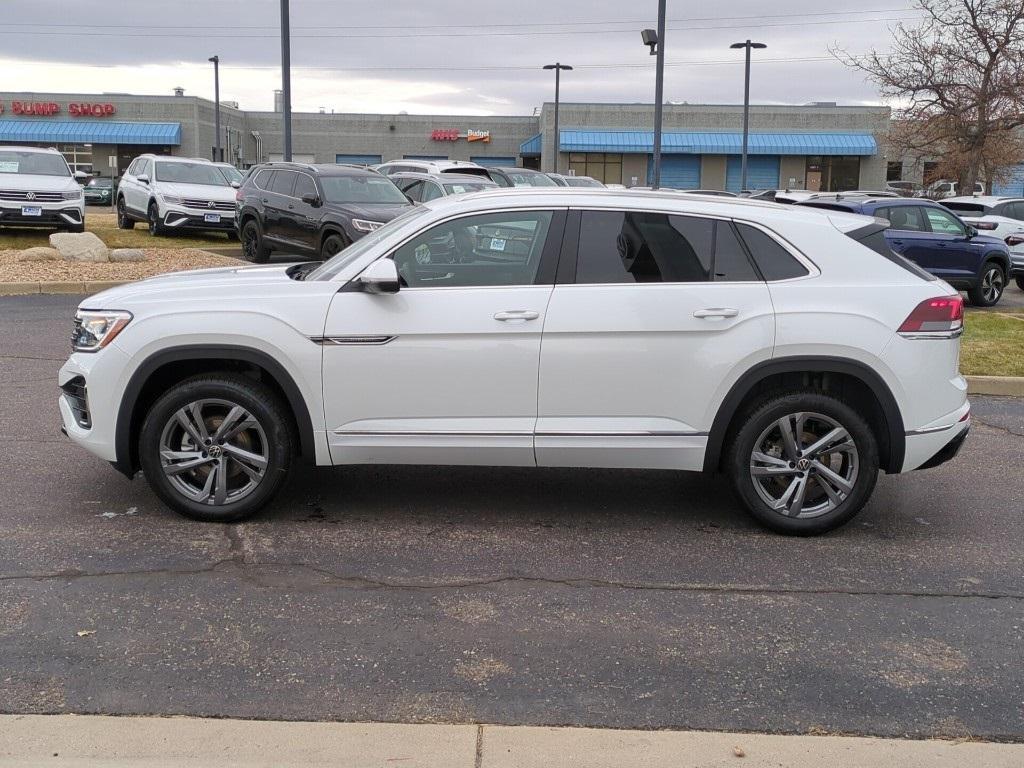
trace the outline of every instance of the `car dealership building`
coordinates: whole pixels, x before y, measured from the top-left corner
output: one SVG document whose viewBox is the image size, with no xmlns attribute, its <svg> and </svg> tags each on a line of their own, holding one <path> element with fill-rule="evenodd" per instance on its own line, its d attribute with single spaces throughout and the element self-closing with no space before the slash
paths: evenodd
<svg viewBox="0 0 1024 768">
<path fill-rule="evenodd" d="M 121 174 L 133 157 L 146 152 L 212 159 L 215 144 L 214 102 L 178 92 L 172 95 L 0 93 L 0 144 L 27 144 L 59 147 L 74 169 L 111 177 Z M 534 116 L 491 116 L 325 113 L 293 113 L 293 159 L 304 162 L 370 164 L 398 158 L 473 160 L 482 164 L 513 165 L 555 170 L 554 104 L 546 103 Z M 830 190 L 883 188 L 887 177 L 885 137 L 889 127 L 889 108 L 816 103 L 807 105 L 751 106 L 748 188 L 785 187 Z M 649 184 L 653 148 L 653 104 L 561 103 L 559 120 L 558 169 L 629 186 Z M 664 108 L 662 186 L 739 190 L 743 106 L 672 104 Z M 281 112 L 242 110 L 232 103 L 221 102 L 222 158 L 243 169 L 261 161 L 282 159 Z"/>
</svg>

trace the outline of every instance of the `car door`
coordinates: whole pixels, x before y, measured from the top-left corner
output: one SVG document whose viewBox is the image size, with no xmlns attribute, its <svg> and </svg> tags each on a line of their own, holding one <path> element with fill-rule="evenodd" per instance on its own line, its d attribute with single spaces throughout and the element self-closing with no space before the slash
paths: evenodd
<svg viewBox="0 0 1024 768">
<path fill-rule="evenodd" d="M 927 206 L 922 209 L 931 234 L 927 258 L 930 265 L 920 264 L 939 278 L 953 281 L 975 278 L 980 261 L 971 242 L 967 237 L 966 227 L 955 215 L 937 206 Z"/>
<path fill-rule="evenodd" d="M 585 210 L 571 214 L 566 239 L 578 243 L 574 274 L 561 269 L 548 307 L 541 350 L 536 452 L 539 466 L 593 466 L 701 469 L 715 402 L 722 397 L 737 366 L 745 368 L 771 357 L 776 326 L 767 284 L 759 277 L 730 220 L 659 212 Z"/>
<path fill-rule="evenodd" d="M 425 228 L 385 257 L 394 260 L 404 283 L 396 294 L 378 295 L 342 289 L 332 301 L 325 325 L 323 343 L 323 384 L 326 422 L 332 459 L 337 464 L 376 462 L 437 464 L 534 465 L 533 436 L 537 413 L 537 393 L 541 335 L 565 221 L 564 210 L 520 209 L 452 217 Z"/>
<path fill-rule="evenodd" d="M 923 212 L 923 207 L 918 205 L 894 205 L 875 208 L 872 215 L 888 220 L 891 226 L 885 232 L 886 240 L 893 251 L 913 261 L 925 269 L 929 269 L 928 264 L 932 263 L 932 236 L 927 226 Z"/>
<path fill-rule="evenodd" d="M 292 203 L 292 193 L 296 178 L 296 173 L 289 170 L 277 169 L 270 181 L 269 186 L 265 189 L 262 200 L 265 213 L 264 234 L 270 239 L 282 245 L 294 245 L 294 233 L 290 230 L 291 217 L 287 215 L 288 206 Z"/>
<path fill-rule="evenodd" d="M 149 189 L 149 184 L 140 180 L 141 175 L 149 175 L 148 160 L 140 158 L 133 163 L 134 169 L 129 182 L 125 187 L 124 194 L 126 208 L 137 215 L 145 215 L 148 203 Z"/>
<path fill-rule="evenodd" d="M 285 215 L 288 219 L 286 227 L 297 247 L 314 251 L 319 251 L 319 225 L 322 214 L 322 205 L 314 205 L 302 199 L 311 195 L 319 201 L 321 196 L 313 177 L 305 172 L 297 172 L 291 200 L 288 202 Z"/>
</svg>

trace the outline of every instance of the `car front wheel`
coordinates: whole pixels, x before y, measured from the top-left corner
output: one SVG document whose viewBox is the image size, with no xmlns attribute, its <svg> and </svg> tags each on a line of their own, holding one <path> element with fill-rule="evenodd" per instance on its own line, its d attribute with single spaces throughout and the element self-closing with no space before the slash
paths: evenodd
<svg viewBox="0 0 1024 768">
<path fill-rule="evenodd" d="M 810 391 L 773 396 L 757 406 L 742 419 L 728 449 L 727 462 L 735 491 L 750 513 L 762 524 L 779 532 L 797 535 L 814 535 L 832 530 L 846 523 L 859 512 L 871 495 L 876 482 L 879 465 L 877 441 L 870 427 L 860 415 L 841 400 L 823 393 Z"/>
<path fill-rule="evenodd" d="M 155 202 L 150 204 L 148 211 L 148 226 L 150 235 L 157 236 L 165 234 L 166 230 L 160 217 L 158 208 Z"/>
<path fill-rule="evenodd" d="M 320 254 L 321 259 L 325 261 L 329 259 L 348 246 L 347 240 L 343 236 L 336 234 L 331 234 L 325 238 L 321 247 Z"/>
<path fill-rule="evenodd" d="M 187 517 L 209 522 L 232 522 L 251 516 L 271 501 L 284 482 L 292 459 L 294 439 L 290 421 L 284 406 L 274 392 L 260 383 L 246 377 L 226 373 L 197 376 L 175 385 L 154 403 L 145 417 L 139 439 L 140 464 L 150 486 L 167 505 Z"/>
<path fill-rule="evenodd" d="M 988 307 L 993 306 L 999 302 L 1006 285 L 1006 277 L 1002 266 L 996 262 L 990 261 L 983 266 L 981 277 L 977 285 L 969 290 L 968 297 L 974 306 Z"/>
<path fill-rule="evenodd" d="M 125 203 L 123 198 L 119 198 L 116 205 L 117 215 L 117 228 L 124 230 L 130 230 L 135 228 L 135 221 L 128 216 L 126 209 Z"/>
<path fill-rule="evenodd" d="M 249 219 L 243 225 L 241 236 L 243 255 L 246 260 L 255 263 L 264 263 L 269 260 L 270 250 L 265 244 L 259 223 L 254 219 Z"/>
</svg>

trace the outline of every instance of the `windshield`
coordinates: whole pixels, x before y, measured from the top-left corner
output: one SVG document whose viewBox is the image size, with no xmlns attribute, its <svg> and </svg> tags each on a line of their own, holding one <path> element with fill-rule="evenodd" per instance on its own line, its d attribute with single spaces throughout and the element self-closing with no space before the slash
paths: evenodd
<svg viewBox="0 0 1024 768">
<path fill-rule="evenodd" d="M 305 277 L 305 281 L 330 280 L 349 265 L 392 233 L 417 217 L 427 214 L 430 209 L 420 206 L 411 206 L 408 210 L 378 229 L 366 235 L 338 253 L 319 267 L 311 272 Z"/>
<path fill-rule="evenodd" d="M 155 177 L 157 181 L 192 184 L 201 184 L 215 186 L 227 186 L 227 181 L 219 168 L 210 163 L 170 162 L 164 162 L 156 161 Z"/>
<path fill-rule="evenodd" d="M 512 185 L 516 187 L 554 187 L 558 186 L 555 181 L 543 173 L 537 172 L 507 171 L 506 173 Z"/>
<path fill-rule="evenodd" d="M 458 182 L 456 183 L 447 183 L 444 185 L 447 193 L 452 195 L 478 191 L 486 189 L 493 189 L 498 185 L 487 183 L 465 182 Z"/>
<path fill-rule="evenodd" d="M 87 186 L 97 188 L 95 187 L 104 188 L 112 188 L 112 180 L 104 178 L 94 178 L 90 179 Z"/>
<path fill-rule="evenodd" d="M 228 183 L 233 182 L 241 183 L 243 176 L 239 170 L 232 166 L 217 166 L 218 169 L 226 179 Z"/>
<path fill-rule="evenodd" d="M 67 177 L 71 175 L 69 168 L 62 155 L 46 152 L 31 152 L 8 150 L 2 150 L 0 154 L 0 173 L 13 174 L 23 174 Z"/>
<path fill-rule="evenodd" d="M 327 201 L 334 203 L 388 204 L 409 204 L 408 200 L 390 179 L 376 175 L 370 176 L 322 176 L 321 180 Z"/>
</svg>

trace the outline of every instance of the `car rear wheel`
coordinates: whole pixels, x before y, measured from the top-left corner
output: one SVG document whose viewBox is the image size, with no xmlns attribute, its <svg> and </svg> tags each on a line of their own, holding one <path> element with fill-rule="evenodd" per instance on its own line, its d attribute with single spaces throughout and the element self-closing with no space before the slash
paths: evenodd
<svg viewBox="0 0 1024 768">
<path fill-rule="evenodd" d="M 126 209 L 125 203 L 123 198 L 119 198 L 116 205 L 117 215 L 117 228 L 124 230 L 130 230 L 135 228 L 135 221 L 128 216 Z"/>
<path fill-rule="evenodd" d="M 990 261 L 983 266 L 980 279 L 977 285 L 968 291 L 968 298 L 974 306 L 988 307 L 993 306 L 999 302 L 1006 285 L 1006 277 L 1002 266 L 996 262 Z"/>
<path fill-rule="evenodd" d="M 254 219 L 248 219 L 243 226 L 241 237 L 244 259 L 254 263 L 264 263 L 268 261 L 270 254 L 270 250 L 265 244 L 259 223 Z"/>
<path fill-rule="evenodd" d="M 159 236 L 165 234 L 167 230 L 160 217 L 158 207 L 154 201 L 148 208 L 148 226 L 150 235 L 155 236 Z"/>
<path fill-rule="evenodd" d="M 1017 286 L 1020 290 L 1024 291 L 1024 276 L 1019 276 L 1015 278 L 1015 280 Z"/>
<path fill-rule="evenodd" d="M 814 535 L 832 530 L 846 523 L 858 513 L 870 497 L 876 482 L 879 464 L 877 441 L 870 427 L 860 415 L 841 400 L 820 392 L 807 391 L 773 396 L 761 402 L 742 418 L 727 451 L 727 463 L 735 491 L 753 517 L 762 524 L 778 532 L 796 535 Z"/>
<path fill-rule="evenodd" d="M 144 474 L 154 491 L 168 506 L 188 517 L 209 522 L 231 522 L 251 516 L 271 501 L 283 483 L 291 463 L 294 441 L 289 417 L 275 393 L 257 381 L 231 374 L 213 374 L 194 377 L 175 385 L 152 406 L 145 418 L 139 438 L 139 457 Z"/>
<path fill-rule="evenodd" d="M 323 241 L 320 251 L 320 255 L 321 259 L 326 261 L 348 246 L 349 242 L 342 235 L 336 234 L 330 234 Z"/>
</svg>

